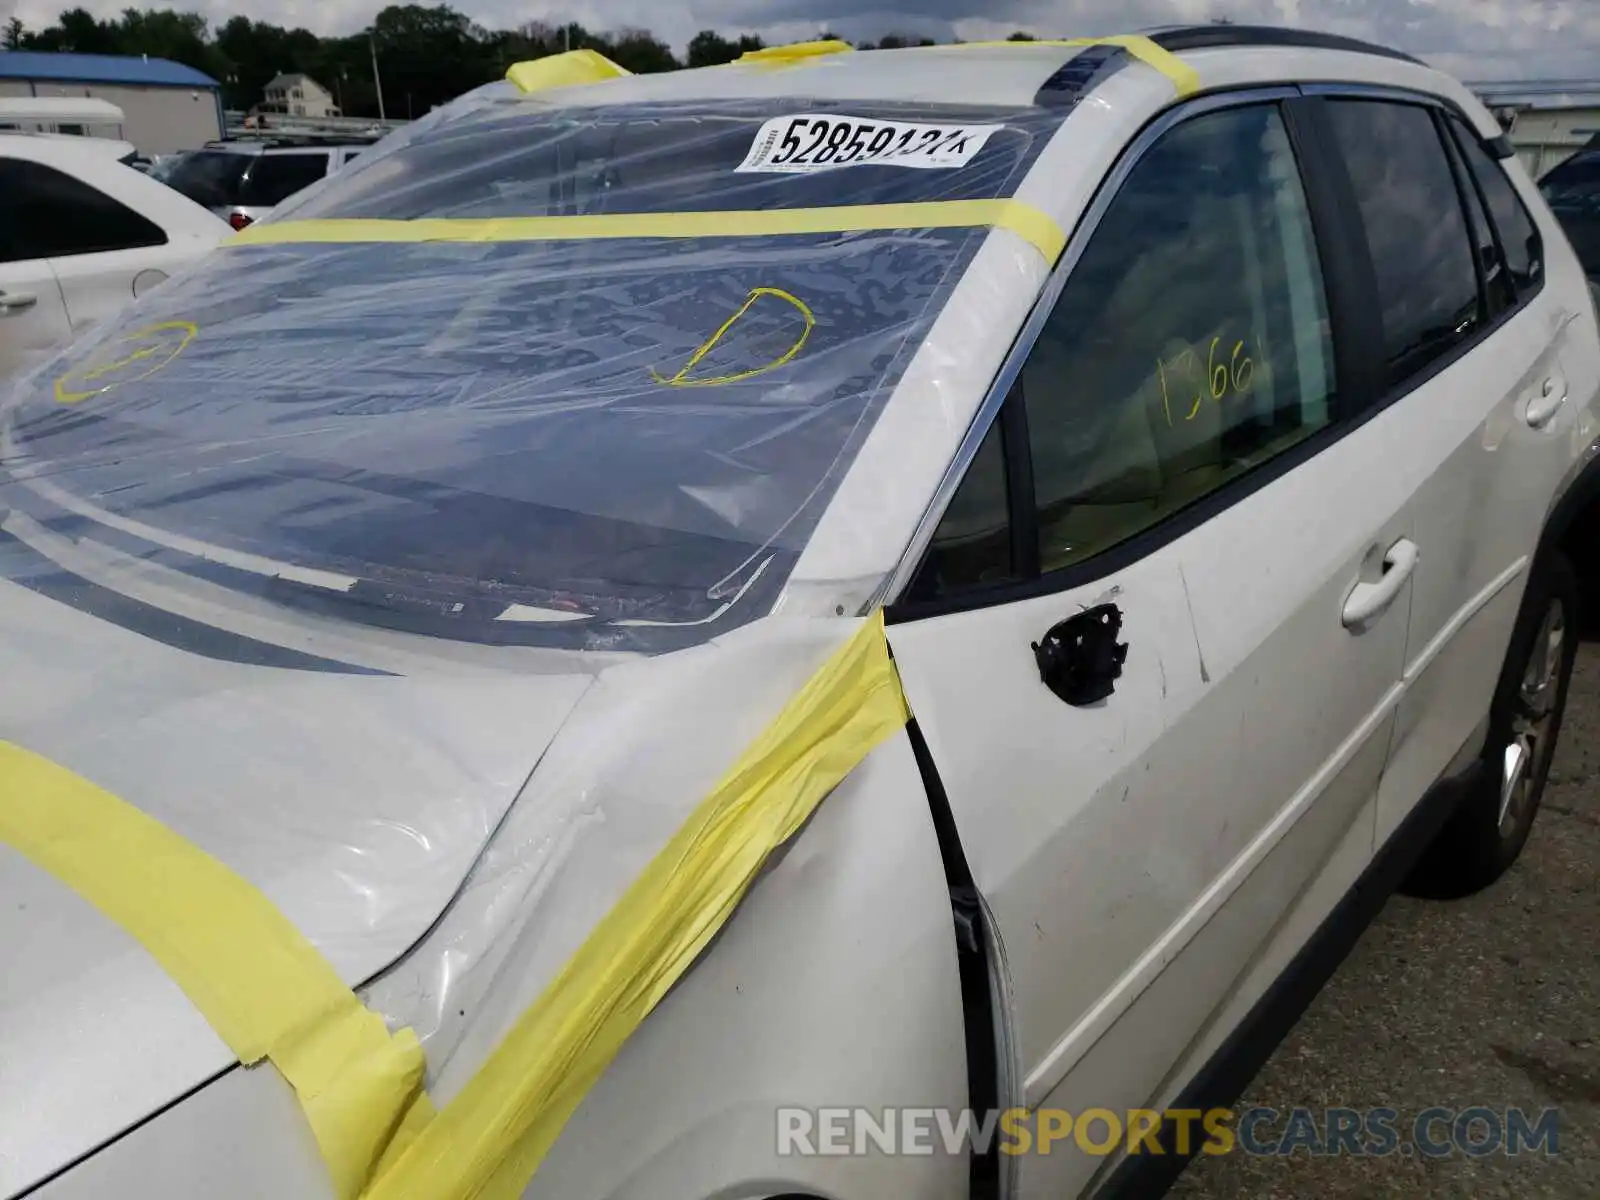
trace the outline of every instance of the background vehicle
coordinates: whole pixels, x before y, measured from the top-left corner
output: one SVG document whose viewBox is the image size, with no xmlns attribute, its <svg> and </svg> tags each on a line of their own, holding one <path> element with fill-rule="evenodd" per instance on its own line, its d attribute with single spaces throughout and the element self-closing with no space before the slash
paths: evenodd
<svg viewBox="0 0 1600 1200">
<path fill-rule="evenodd" d="M 0 380 L 20 369 L 27 361 L 61 345 L 92 324 L 110 316 L 229 237 L 227 224 L 119 160 L 120 143 L 105 139 L 0 134 Z"/>
<path fill-rule="evenodd" d="M 275 206 L 348 163 L 373 143 L 371 138 L 337 140 L 278 138 L 261 140 L 213 142 L 176 162 L 162 177 L 168 185 L 227 221 L 235 229 L 240 229 L 268 214 Z"/>
<path fill-rule="evenodd" d="M 1548 172 L 1540 181 L 1540 189 L 1567 233 L 1589 277 L 1600 283 L 1600 137 L 1586 148 Z"/>
<path fill-rule="evenodd" d="M 89 97 L 34 97 L 0 96 L 0 132 L 31 132 L 123 140 L 125 115 L 122 109 L 106 100 Z"/>
<path fill-rule="evenodd" d="M 0 724 L 192 838 L 266 892 L 373 1008 L 422 1039 L 434 1101 L 447 1107 L 615 898 L 836 646 L 881 609 L 912 721 L 876 746 L 764 869 L 742 906 L 588 1092 L 526 1194 L 551 1200 L 1149 1196 L 1183 1154 L 1122 1161 L 1062 1140 L 1051 1154 L 780 1154 L 777 1108 L 1204 1109 L 1229 1100 L 1399 879 L 1444 896 L 1487 886 L 1510 866 L 1532 826 L 1559 725 L 1600 512 L 1600 330 L 1573 250 L 1488 112 L 1460 85 L 1402 54 L 1311 33 L 1209 26 L 1155 32 L 1157 70 L 1119 46 L 969 46 L 853 54 L 804 47 L 804 70 L 754 63 L 616 80 L 529 98 L 502 84 L 425 119 L 151 298 L 8 405 L 0 644 Z M 0 912 L 14 915 L 0 1030 L 0 1125 L 0 1187 L 36 1198 L 327 1196 L 328 1183 L 287 1087 L 267 1069 L 245 1070 L 137 948 L 48 877 L 0 871 Z M 486 240 L 502 218 L 745 213 L 707 236 Z M 793 233 L 789 211 L 954 201 L 959 209 L 898 207 L 889 226 Z M 345 241 L 295 240 L 298 220 L 361 223 Z M 377 234 L 418 218 L 440 219 L 426 242 Z"/>
</svg>

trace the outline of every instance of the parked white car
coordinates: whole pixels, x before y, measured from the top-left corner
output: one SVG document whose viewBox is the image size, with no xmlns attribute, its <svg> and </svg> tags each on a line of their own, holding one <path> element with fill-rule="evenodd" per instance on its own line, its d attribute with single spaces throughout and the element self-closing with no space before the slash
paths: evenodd
<svg viewBox="0 0 1600 1200">
<path fill-rule="evenodd" d="M 94 323 L 118 313 L 142 293 L 208 252 L 233 232 L 223 220 L 118 160 L 131 146 L 109 139 L 0 133 L 0 380 L 62 345 Z"/>
<path fill-rule="evenodd" d="M 1600 329 L 1575 253 L 1484 107 L 1462 85 L 1399 53 L 1312 33 L 1208 25 L 1121 45 L 1008 44 L 846 54 L 806 47 L 714 69 L 606 81 L 532 96 L 498 83 L 385 142 L 56 360 L 0 405 L 0 739 L 122 798 L 260 889 L 390 1029 L 415 1032 L 443 1122 L 587 938 L 728 769 L 840 646 L 885 631 L 910 716 L 847 773 L 595 1082 L 567 1076 L 576 1110 L 547 1155 L 516 1140 L 528 1097 L 424 1155 L 449 1186 L 385 1187 L 420 1142 L 380 1167 L 372 1197 L 502 1195 L 471 1173 L 497 1135 L 511 1137 L 540 1200 L 935 1200 L 1156 1195 L 1204 1138 L 1163 1156 L 1063 1139 L 1048 1153 L 858 1151 L 859 1123 L 829 1152 L 812 1118 L 825 1106 L 894 1113 L 1202 1109 L 1232 1100 L 1398 881 L 1439 897 L 1486 887 L 1514 863 L 1536 814 L 1561 721 L 1581 610 L 1600 596 Z M 249 1066 L 136 940 L 33 858 L 0 848 L 0 1195 L 43 1200 L 331 1197 L 335 1190 L 293 1094 L 270 1064 Z M 225 914 L 195 906 L 178 917 L 232 946 Z M 722 914 L 673 914 L 709 937 Z M 18 783 L 0 773 L 0 825 Z"/>
</svg>

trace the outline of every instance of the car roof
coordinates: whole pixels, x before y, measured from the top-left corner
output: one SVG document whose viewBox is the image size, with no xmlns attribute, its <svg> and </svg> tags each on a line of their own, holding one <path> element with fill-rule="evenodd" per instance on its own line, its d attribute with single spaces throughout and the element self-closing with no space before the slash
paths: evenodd
<svg viewBox="0 0 1600 1200">
<path fill-rule="evenodd" d="M 337 149 L 364 148 L 375 144 L 375 139 L 350 138 L 302 140 L 265 138 L 257 140 L 219 140 L 206 143 L 201 149 L 207 151 L 253 155 L 276 153 L 302 153 L 310 151 L 331 151 Z"/>
<path fill-rule="evenodd" d="M 1119 53 L 1115 47 L 1090 45 L 1063 41 L 981 42 L 858 51 L 841 42 L 772 47 L 724 65 L 645 75 L 630 75 L 540 92 L 536 98 L 560 106 L 578 107 L 633 103 L 753 100 L 801 95 L 823 99 L 950 105 L 1021 106 L 1033 104 L 1063 66 L 1088 52 L 1107 59 Z M 1401 51 L 1336 35 L 1263 26 L 1207 26 L 1169 26 L 1139 34 L 1166 52 L 1197 62 L 1227 52 L 1262 52 L 1328 54 L 1370 63 L 1374 70 L 1401 63 L 1427 68 Z"/>
<path fill-rule="evenodd" d="M 79 143 L 88 149 L 119 161 L 137 153 L 136 147 L 131 143 L 124 140 L 77 134 L 48 133 L 29 131 L 7 131 L 6 138 L 22 138 Z"/>
<path fill-rule="evenodd" d="M 83 135 L 45 135 L 22 132 L 0 132 L 0 154 L 11 157 L 31 159 L 72 172 L 94 165 L 116 162 L 133 147 L 126 142 Z"/>
<path fill-rule="evenodd" d="M 0 156 L 33 161 L 70 175 L 98 189 L 161 224 L 170 233 L 207 238 L 229 231 L 226 223 L 186 197 L 119 160 L 112 151 L 89 143 L 110 141 L 83 136 L 61 137 L 35 137 L 24 134 L 0 134 Z M 121 143 L 109 142 L 113 149 Z"/>
</svg>

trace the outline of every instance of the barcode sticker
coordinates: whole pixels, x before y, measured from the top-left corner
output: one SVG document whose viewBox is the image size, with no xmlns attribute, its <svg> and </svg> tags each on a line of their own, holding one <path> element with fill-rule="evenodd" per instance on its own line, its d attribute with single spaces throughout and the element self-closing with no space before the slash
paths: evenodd
<svg viewBox="0 0 1600 1200">
<path fill-rule="evenodd" d="M 956 169 L 970 163 L 991 136 L 1005 127 L 1000 125 L 932 124 L 872 120 L 834 115 L 802 114 L 771 119 L 762 125 L 737 172 L 802 173 L 859 165 L 886 165 L 922 169 Z"/>
</svg>

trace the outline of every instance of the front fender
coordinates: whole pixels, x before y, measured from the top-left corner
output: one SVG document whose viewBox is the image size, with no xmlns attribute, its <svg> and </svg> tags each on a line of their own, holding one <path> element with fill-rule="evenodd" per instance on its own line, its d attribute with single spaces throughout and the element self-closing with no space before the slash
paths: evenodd
<svg viewBox="0 0 1600 1200">
<path fill-rule="evenodd" d="M 966 1196 L 969 1166 L 965 1155 L 778 1156 L 778 1107 L 864 1106 L 878 1116 L 888 1107 L 963 1109 L 968 1097 L 962 1003 L 949 894 L 927 797 L 908 738 L 903 732 L 882 745 L 824 802 L 813 820 L 754 887 L 717 942 L 633 1037 L 574 1116 L 526 1194 L 529 1200 L 743 1200 L 794 1192 L 844 1200 L 953 1200 Z"/>
</svg>

